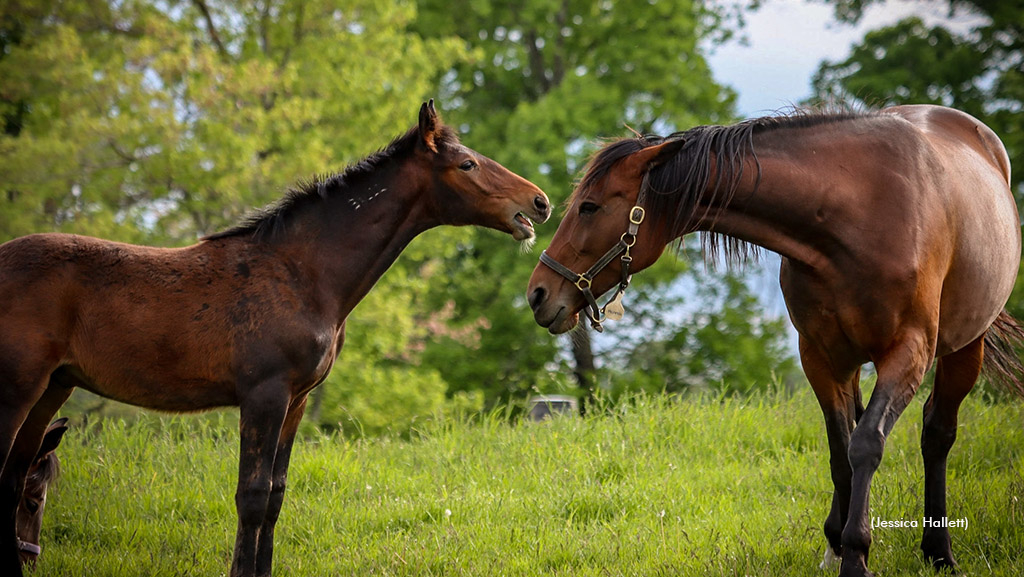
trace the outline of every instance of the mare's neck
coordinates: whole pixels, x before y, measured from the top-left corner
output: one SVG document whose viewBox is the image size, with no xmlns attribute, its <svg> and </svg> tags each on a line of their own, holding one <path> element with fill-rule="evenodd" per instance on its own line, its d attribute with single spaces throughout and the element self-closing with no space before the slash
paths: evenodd
<svg viewBox="0 0 1024 577">
<path fill-rule="evenodd" d="M 828 171 L 814 169 L 835 161 L 826 148 L 818 147 L 816 143 L 801 140 L 807 131 L 788 130 L 781 138 L 769 133 L 755 136 L 754 150 L 760 163 L 761 176 L 758 183 L 758 170 L 752 154 L 746 154 L 743 173 L 736 193 L 727 202 L 710 207 L 707 213 L 691 226 L 690 230 L 716 233 L 739 239 L 777 253 L 786 258 L 814 267 L 821 265 L 834 240 L 835 230 L 825 226 L 831 215 L 830 206 L 839 187 L 835 182 L 828 182 Z"/>
</svg>

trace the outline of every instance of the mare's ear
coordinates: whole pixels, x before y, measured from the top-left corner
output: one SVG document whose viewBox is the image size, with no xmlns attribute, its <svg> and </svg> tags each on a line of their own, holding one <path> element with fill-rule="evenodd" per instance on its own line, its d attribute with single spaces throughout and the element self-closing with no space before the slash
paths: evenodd
<svg viewBox="0 0 1024 577">
<path fill-rule="evenodd" d="M 56 450 L 61 441 L 63 436 L 68 429 L 67 422 L 68 418 L 62 418 L 55 421 L 49 425 L 45 433 L 39 450 L 35 459 L 40 459 Z"/>
<path fill-rule="evenodd" d="M 648 147 L 631 155 L 630 159 L 635 163 L 634 166 L 642 173 L 668 161 L 674 157 L 681 149 L 684 146 L 686 141 L 680 138 L 674 138 L 666 141 L 660 144 Z"/>
<path fill-rule="evenodd" d="M 435 136 L 440 127 L 440 120 L 434 106 L 434 100 L 432 98 L 427 102 L 422 104 L 419 115 L 419 131 L 423 144 L 430 150 L 436 153 L 437 149 L 435 141 Z"/>
</svg>

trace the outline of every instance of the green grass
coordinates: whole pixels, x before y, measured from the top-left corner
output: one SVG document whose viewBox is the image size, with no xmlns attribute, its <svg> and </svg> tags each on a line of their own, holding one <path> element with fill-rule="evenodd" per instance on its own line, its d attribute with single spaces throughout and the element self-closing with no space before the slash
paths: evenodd
<svg viewBox="0 0 1024 577">
<path fill-rule="evenodd" d="M 285 504 L 277 533 L 275 576 L 362 575 L 520 575 L 524 576 L 631 575 L 829 575 L 817 568 L 826 545 L 820 529 L 831 498 L 824 430 L 813 395 L 803 391 L 793 397 L 769 396 L 748 400 L 674 402 L 660 397 L 643 397 L 601 416 L 509 425 L 496 416 L 471 422 L 431 425 L 408 440 L 393 438 L 357 440 L 311 434 L 296 446 Z M 72 428 L 60 450 L 65 471 L 48 504 L 37 576 L 207 576 L 227 574 L 236 523 L 233 501 L 237 451 L 236 417 L 232 412 L 190 417 L 148 417 L 128 425 L 111 421 L 83 430 Z M 969 398 L 962 412 L 960 436 L 949 463 L 950 516 L 968 518 L 969 528 L 953 530 L 954 549 L 964 570 L 971 575 L 1019 575 L 1024 529 L 1024 403 L 988 405 Z M 872 490 L 872 514 L 890 519 L 922 517 L 922 474 L 918 446 L 921 399 L 914 403 L 895 428 Z M 919 529 L 875 529 L 870 564 L 881 575 L 934 575 L 918 552 Z"/>
</svg>

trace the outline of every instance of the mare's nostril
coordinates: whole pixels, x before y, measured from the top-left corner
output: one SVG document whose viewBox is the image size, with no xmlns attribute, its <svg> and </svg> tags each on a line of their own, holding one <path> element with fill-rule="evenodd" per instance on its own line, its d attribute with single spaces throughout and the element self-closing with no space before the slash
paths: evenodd
<svg viewBox="0 0 1024 577">
<path fill-rule="evenodd" d="M 536 311 L 544 301 L 546 297 L 546 290 L 541 287 L 537 287 L 530 295 L 528 300 L 532 310 Z"/>
</svg>

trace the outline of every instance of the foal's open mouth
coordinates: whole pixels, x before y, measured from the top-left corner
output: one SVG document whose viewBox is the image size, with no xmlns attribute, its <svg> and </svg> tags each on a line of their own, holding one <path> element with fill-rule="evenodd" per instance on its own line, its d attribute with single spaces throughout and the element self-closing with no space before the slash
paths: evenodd
<svg viewBox="0 0 1024 577">
<path fill-rule="evenodd" d="M 517 212 L 513 218 L 513 238 L 520 241 L 535 238 L 535 233 L 533 223 L 523 212 Z"/>
</svg>

